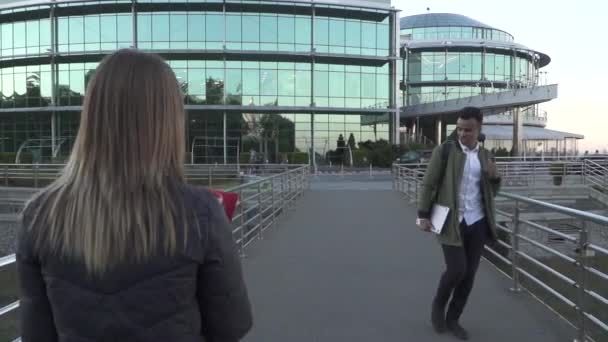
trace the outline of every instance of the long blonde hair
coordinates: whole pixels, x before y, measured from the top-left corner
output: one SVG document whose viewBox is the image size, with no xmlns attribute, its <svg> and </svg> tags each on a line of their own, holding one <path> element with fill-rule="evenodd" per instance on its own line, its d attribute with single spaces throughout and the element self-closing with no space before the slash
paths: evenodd
<svg viewBox="0 0 608 342">
<path fill-rule="evenodd" d="M 160 57 L 129 49 L 124 49 L 107 56 L 100 64 L 86 91 L 78 134 L 70 157 L 60 177 L 39 195 L 40 203 L 30 225 L 36 248 L 81 260 L 89 273 L 99 275 L 111 269 L 130 255 L 141 262 L 161 250 L 172 255 L 176 250 L 179 235 L 178 224 L 184 224 L 185 205 L 182 196 L 177 195 L 184 178 L 183 166 L 185 150 L 184 132 L 185 116 L 181 92 L 173 71 Z M 24 212 L 34 206 L 29 203 Z"/>
</svg>

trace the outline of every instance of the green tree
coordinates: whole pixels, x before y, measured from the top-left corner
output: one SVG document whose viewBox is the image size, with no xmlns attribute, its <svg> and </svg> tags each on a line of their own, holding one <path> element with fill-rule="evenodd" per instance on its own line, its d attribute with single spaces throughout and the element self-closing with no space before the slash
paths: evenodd
<svg viewBox="0 0 608 342">
<path fill-rule="evenodd" d="M 273 152 L 273 156 L 269 156 L 272 160 L 278 161 L 278 154 L 281 152 L 293 152 L 295 149 L 295 124 L 290 120 L 285 118 L 279 114 L 264 114 L 260 119 L 260 125 L 262 129 L 262 138 L 268 142 L 268 153 Z"/>
</svg>

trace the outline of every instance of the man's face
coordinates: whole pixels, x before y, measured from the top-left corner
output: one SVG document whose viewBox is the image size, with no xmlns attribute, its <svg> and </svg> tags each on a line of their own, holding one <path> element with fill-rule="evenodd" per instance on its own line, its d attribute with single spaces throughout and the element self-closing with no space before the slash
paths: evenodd
<svg viewBox="0 0 608 342">
<path fill-rule="evenodd" d="M 477 143 L 481 128 L 480 124 L 477 120 L 473 118 L 465 120 L 461 118 L 457 119 L 457 127 L 456 127 L 459 140 L 464 145 L 470 148 L 474 148 Z"/>
</svg>

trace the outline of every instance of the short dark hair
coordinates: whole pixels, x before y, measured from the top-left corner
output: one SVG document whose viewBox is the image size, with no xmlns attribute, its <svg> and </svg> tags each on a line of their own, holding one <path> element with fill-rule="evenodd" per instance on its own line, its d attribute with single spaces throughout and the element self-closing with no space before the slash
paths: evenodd
<svg viewBox="0 0 608 342">
<path fill-rule="evenodd" d="M 458 118 L 460 118 L 464 120 L 474 119 L 480 123 L 481 125 L 483 122 L 483 114 L 481 110 L 477 107 L 476 107 L 468 106 L 470 107 L 465 107 L 458 112 Z"/>
</svg>

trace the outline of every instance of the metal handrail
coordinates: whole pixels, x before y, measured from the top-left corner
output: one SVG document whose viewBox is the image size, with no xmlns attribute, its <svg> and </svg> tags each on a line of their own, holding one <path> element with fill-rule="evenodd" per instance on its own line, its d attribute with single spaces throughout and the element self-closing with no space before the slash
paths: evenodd
<svg viewBox="0 0 608 342">
<path fill-rule="evenodd" d="M 588 275 L 591 275 L 600 281 L 608 285 L 608 274 L 587 265 L 590 251 L 601 253 L 608 256 L 608 249 L 590 243 L 587 223 L 593 223 L 608 227 L 608 217 L 545 202 L 510 193 L 501 192 L 497 195 L 514 203 L 514 210 L 512 214 L 502 210 L 497 210 L 497 214 L 511 221 L 512 229 L 499 224 L 499 229 L 509 235 L 511 244 L 499 240 L 499 245 L 508 251 L 509 258 L 487 246 L 485 251 L 510 268 L 514 291 L 518 291 L 521 287 L 520 276 L 524 277 L 577 312 L 578 318 L 576 322 L 571 322 L 577 329 L 577 341 L 586 341 L 589 334 L 590 323 L 608 335 L 608 324 L 588 311 L 587 298 L 592 299 L 597 303 L 604 306 L 608 309 L 608 298 L 588 288 Z M 582 222 L 577 238 L 529 220 L 522 219 L 520 209 L 521 204 L 538 207 L 553 213 L 558 213 Z M 407 166 L 395 165 L 393 169 L 393 188 L 405 194 L 409 198 L 416 202 L 418 198 L 418 189 L 422 183 L 422 177 L 418 176 L 420 171 Z M 577 271 L 574 278 L 564 274 L 521 250 L 520 241 L 557 257 L 576 267 Z M 566 242 L 575 246 L 576 257 L 572 258 L 553 248 L 529 237 L 520 231 L 522 225 L 535 230 L 561 237 Z M 521 264 L 522 259 L 526 261 L 532 266 L 559 280 L 567 286 L 577 291 L 575 298 L 569 298 L 523 268 Z"/>
<path fill-rule="evenodd" d="M 293 205 L 296 199 L 302 195 L 305 190 L 309 188 L 309 177 L 310 167 L 306 165 L 293 168 L 288 168 L 288 170 L 278 174 L 274 174 L 248 183 L 228 188 L 224 191 L 239 193 L 240 203 L 232 219 L 232 232 L 241 257 L 246 257 L 245 250 L 256 238 L 263 239 L 263 232 L 273 224 L 281 213 Z M 4 315 L 15 310 L 19 307 L 19 300 L 0 308 L 0 318 Z M 14 254 L 0 258 L 0 268 L 13 264 L 17 260 Z M 247 213 L 253 213 L 252 217 L 246 219 Z M 254 192 L 249 196 L 246 192 Z"/>
<path fill-rule="evenodd" d="M 245 175 L 253 175 L 265 177 L 269 175 L 281 173 L 305 166 L 300 164 L 185 164 L 185 177 L 188 182 L 203 182 L 210 186 L 219 182 L 226 181 L 231 181 Z M 61 173 L 65 165 L 63 164 L 0 164 L 0 185 L 9 186 L 12 182 L 19 181 L 30 181 L 33 183 L 27 185 L 37 188 L 43 186 L 55 180 Z"/>
<path fill-rule="evenodd" d="M 572 159 L 538 161 L 540 160 L 528 161 L 522 161 L 515 159 L 511 160 L 497 159 L 497 169 L 502 176 L 503 180 L 503 186 L 522 186 L 539 185 L 544 186 L 551 185 L 553 181 L 558 182 L 562 182 L 567 180 L 567 184 L 578 185 L 595 185 L 603 189 L 608 189 L 608 159 L 604 160 Z M 424 172 L 428 166 L 428 162 L 422 163 L 394 164 L 393 167 L 400 168 L 415 169 Z M 556 169 L 552 168 L 557 163 L 563 166 Z"/>
</svg>

